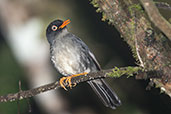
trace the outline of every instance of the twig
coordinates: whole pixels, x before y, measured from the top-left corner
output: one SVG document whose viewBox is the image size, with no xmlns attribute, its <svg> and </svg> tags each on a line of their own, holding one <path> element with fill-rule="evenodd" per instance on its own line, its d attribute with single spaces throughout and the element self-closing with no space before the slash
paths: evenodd
<svg viewBox="0 0 171 114">
<path fill-rule="evenodd" d="M 106 70 L 104 70 L 97 72 L 90 73 L 85 76 L 84 75 L 76 77 L 73 77 L 71 81 L 73 85 L 74 84 L 77 84 L 81 82 L 84 82 L 100 78 L 113 77 L 119 77 L 125 75 L 130 75 L 137 74 L 140 70 L 141 72 L 141 68 L 139 67 L 125 67 L 121 68 L 117 68 Z M 60 88 L 62 86 L 59 83 L 59 81 L 58 81 L 42 86 L 30 90 L 20 91 L 18 93 L 10 94 L 4 96 L 0 96 L 0 102 L 14 101 L 19 100 L 26 98 L 32 97 L 38 94 L 54 89 Z M 65 84 L 65 87 L 69 86 L 67 85 L 69 84 Z"/>
<path fill-rule="evenodd" d="M 148 15 L 151 21 L 153 22 L 155 26 L 159 28 L 170 40 L 171 42 L 171 27 L 170 23 L 165 20 L 161 15 L 155 5 L 152 0 L 140 0 Z"/>
<path fill-rule="evenodd" d="M 17 100 L 18 110 L 18 114 L 20 114 L 20 107 L 19 100 Z M 21 86 L 21 81 L 19 79 L 19 92 L 21 92 L 22 91 Z M 18 99 L 20 96 L 20 94 L 18 94 Z"/>
</svg>

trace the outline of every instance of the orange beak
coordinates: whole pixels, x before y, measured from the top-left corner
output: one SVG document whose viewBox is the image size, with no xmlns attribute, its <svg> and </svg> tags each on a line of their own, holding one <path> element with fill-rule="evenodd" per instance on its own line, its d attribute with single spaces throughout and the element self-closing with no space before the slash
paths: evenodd
<svg viewBox="0 0 171 114">
<path fill-rule="evenodd" d="M 63 24 L 58 28 L 63 28 L 71 22 L 69 19 L 63 22 Z"/>
</svg>

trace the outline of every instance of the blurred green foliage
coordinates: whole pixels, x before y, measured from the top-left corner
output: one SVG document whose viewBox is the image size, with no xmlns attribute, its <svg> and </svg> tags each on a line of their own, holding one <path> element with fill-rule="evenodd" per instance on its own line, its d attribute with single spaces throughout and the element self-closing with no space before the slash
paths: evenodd
<svg viewBox="0 0 171 114">
<path fill-rule="evenodd" d="M 22 85 L 22 89 L 26 89 L 26 87 L 23 75 L 22 69 L 16 61 L 9 48 L 4 41 L 0 47 L 0 80 L 0 95 L 5 95 L 11 93 L 15 93 L 19 91 L 19 80 L 21 80 Z M 17 102 L 8 102 L 6 103 L 0 103 L 0 114 L 16 114 L 18 110 L 18 107 Z M 21 100 L 23 101 L 19 101 L 19 105 L 21 114 L 22 114 L 26 111 L 27 107 L 27 103 L 26 100 Z"/>
</svg>

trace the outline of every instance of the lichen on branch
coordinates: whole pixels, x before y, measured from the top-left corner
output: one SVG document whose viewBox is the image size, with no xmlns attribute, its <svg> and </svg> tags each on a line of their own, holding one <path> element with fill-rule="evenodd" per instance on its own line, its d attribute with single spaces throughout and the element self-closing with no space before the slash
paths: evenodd
<svg viewBox="0 0 171 114">
<path fill-rule="evenodd" d="M 82 82 L 86 82 L 92 80 L 98 79 L 100 78 L 113 77 L 118 78 L 125 75 L 129 76 L 135 74 L 140 73 L 138 74 L 144 73 L 141 68 L 137 67 L 125 67 L 119 68 L 115 67 L 114 69 L 103 70 L 101 71 L 90 73 L 85 76 L 86 75 L 82 75 L 77 77 L 73 77 L 71 80 L 71 82 L 73 85 L 78 84 Z M 60 86 L 59 81 L 58 81 L 36 88 L 30 90 L 20 91 L 18 93 L 10 94 L 2 96 L 0 96 L 0 102 L 6 102 L 10 101 L 10 102 L 18 100 L 23 100 L 21 99 L 32 97 L 38 94 L 51 90 L 56 89 L 61 87 L 61 84 Z M 65 87 L 69 87 L 67 86 L 70 84 L 66 83 L 64 85 Z"/>
<path fill-rule="evenodd" d="M 155 17 L 155 21 L 153 22 L 153 20 L 151 19 L 153 15 L 148 15 L 151 14 L 155 14 L 157 8 L 153 5 L 152 7 L 148 6 L 148 8 L 142 6 L 150 0 L 96 0 L 92 0 L 91 4 L 95 7 L 97 8 L 97 12 L 101 12 L 102 14 L 102 20 L 105 21 L 107 20 L 110 24 L 114 25 L 114 26 L 120 33 L 120 34 L 123 38 L 129 45 L 132 51 L 133 55 L 137 61 L 137 64 L 142 67 L 146 71 L 160 71 L 159 76 L 156 77 L 158 78 L 153 78 L 148 75 L 143 77 L 145 78 L 144 79 L 148 78 L 156 84 L 156 87 L 165 88 L 161 90 L 164 90 L 170 97 L 171 95 L 171 49 L 170 34 L 171 32 L 169 32 L 171 29 L 166 29 L 171 27 L 169 22 L 163 21 L 158 21 L 164 18 L 160 15 L 157 16 L 159 17 Z M 167 26 L 161 26 L 160 28 L 160 25 L 164 25 L 166 22 Z M 154 26 L 153 26 L 153 23 L 158 25 Z M 155 22 L 156 20 L 158 22 L 156 23 Z M 150 3 L 152 2 L 151 0 Z M 162 34 L 164 33 L 165 35 Z"/>
</svg>

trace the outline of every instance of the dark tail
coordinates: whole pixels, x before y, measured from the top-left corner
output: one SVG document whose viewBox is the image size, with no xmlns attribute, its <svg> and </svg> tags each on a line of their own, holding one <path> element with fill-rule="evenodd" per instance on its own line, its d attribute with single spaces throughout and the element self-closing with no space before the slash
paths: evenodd
<svg viewBox="0 0 171 114">
<path fill-rule="evenodd" d="M 108 107 L 113 108 L 111 109 L 116 109 L 116 107 L 121 105 L 121 101 L 120 100 L 117 96 L 114 91 L 112 91 L 110 87 L 107 85 L 103 79 L 99 79 L 91 81 L 88 82 L 93 89 L 102 101 L 105 106 Z"/>
</svg>

